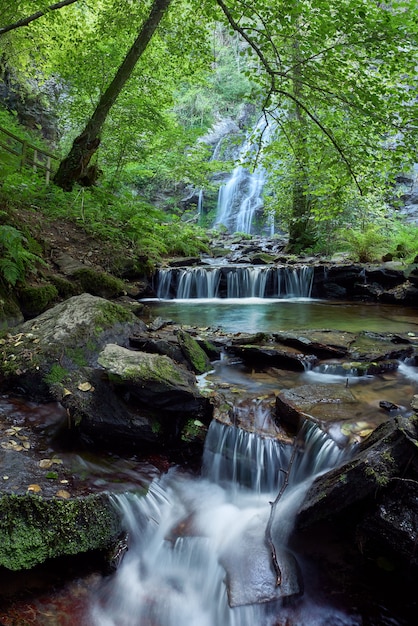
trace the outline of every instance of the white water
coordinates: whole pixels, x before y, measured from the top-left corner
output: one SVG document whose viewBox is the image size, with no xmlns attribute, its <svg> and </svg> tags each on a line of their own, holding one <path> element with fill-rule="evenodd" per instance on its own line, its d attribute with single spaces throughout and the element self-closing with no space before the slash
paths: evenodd
<svg viewBox="0 0 418 626">
<path fill-rule="evenodd" d="M 214 223 L 214 227 L 222 225 L 230 232 L 255 233 L 254 218 L 263 206 L 262 194 L 266 180 L 266 172 L 260 164 L 252 173 L 243 165 L 251 153 L 258 150 L 258 159 L 260 159 L 263 147 L 269 142 L 273 128 L 263 116 L 258 122 L 255 129 L 246 140 L 240 150 L 238 158 L 239 163 L 235 168 L 227 182 L 220 187 L 218 196 L 217 215 Z M 270 216 L 268 228 L 271 233 L 275 229 Z"/>
<path fill-rule="evenodd" d="M 146 498 L 132 494 L 114 497 L 125 518 L 130 537 L 130 548 L 118 571 L 108 582 L 92 611 L 93 623 L 99 626 L 272 626 L 288 614 L 300 620 L 288 623 L 316 625 L 336 623 L 347 626 L 355 623 L 332 607 L 319 607 L 310 598 L 309 590 L 295 608 L 285 609 L 280 601 L 265 601 L 277 593 L 269 554 L 264 541 L 266 525 L 270 514 L 270 502 L 275 498 L 289 464 L 291 450 L 271 440 L 214 422 L 210 428 L 205 449 L 202 477 L 196 478 L 175 469 L 152 483 Z M 279 503 L 273 526 L 273 539 L 280 555 L 287 541 L 296 511 L 314 476 L 341 462 L 344 455 L 332 441 L 313 424 L 304 431 L 304 447 L 296 455 L 289 477 L 289 485 Z M 229 597 L 226 581 L 229 581 Z"/>
<path fill-rule="evenodd" d="M 313 268 L 308 266 L 295 267 L 245 266 L 227 266 L 225 267 L 211 267 L 167 268 L 159 270 L 156 277 L 156 287 L 157 297 L 162 300 L 173 299 L 184 300 L 196 298 L 225 298 L 229 299 L 238 298 L 293 298 L 310 297 L 314 278 Z"/>
</svg>

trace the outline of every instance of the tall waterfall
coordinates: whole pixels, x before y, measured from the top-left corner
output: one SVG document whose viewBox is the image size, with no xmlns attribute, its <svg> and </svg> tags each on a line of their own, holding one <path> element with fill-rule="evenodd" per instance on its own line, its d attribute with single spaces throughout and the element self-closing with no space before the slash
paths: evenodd
<svg viewBox="0 0 418 626">
<path fill-rule="evenodd" d="M 280 587 L 276 585 L 271 563 L 271 554 L 265 544 L 265 531 L 271 511 L 270 501 L 276 497 L 284 471 L 288 470 L 291 449 L 273 440 L 214 422 L 210 427 L 204 455 L 204 471 L 201 479 L 173 469 L 151 484 L 146 496 L 131 494 L 115 496 L 115 504 L 124 516 L 130 539 L 130 547 L 116 574 L 108 580 L 92 610 L 92 623 L 101 626 L 224 626 L 271 626 L 286 622 L 286 607 L 277 601 L 287 588 L 290 594 L 302 594 L 298 579 L 299 571 L 294 556 L 285 548 L 297 508 L 315 475 L 341 462 L 343 454 L 333 442 L 313 424 L 303 431 L 303 445 L 290 469 L 289 484 L 282 496 L 273 528 L 273 537 L 285 576 Z M 325 624 L 323 612 L 317 622 L 312 607 L 305 605 L 306 614 L 299 623 Z M 336 609 L 330 608 L 326 623 L 343 624 Z"/>
<path fill-rule="evenodd" d="M 252 173 L 244 166 L 245 160 L 258 149 L 261 153 L 264 146 L 269 142 L 273 128 L 272 124 L 267 122 L 265 117 L 261 117 L 254 131 L 247 138 L 240 150 L 238 158 L 238 164 L 225 184 L 220 187 L 218 197 L 217 212 L 214 227 L 222 225 L 230 232 L 238 232 L 253 234 L 256 230 L 254 223 L 255 216 L 259 213 L 263 206 L 262 192 L 266 181 L 266 173 L 262 165 L 258 165 Z M 267 218 L 269 222 L 268 231 L 272 235 L 272 217 Z"/>
<path fill-rule="evenodd" d="M 306 266 L 297 267 L 257 266 L 225 266 L 221 267 L 211 267 L 169 268 L 159 270 L 155 278 L 155 288 L 158 299 L 229 298 L 293 298 L 310 297 L 312 288 L 314 273 L 312 267 Z"/>
</svg>

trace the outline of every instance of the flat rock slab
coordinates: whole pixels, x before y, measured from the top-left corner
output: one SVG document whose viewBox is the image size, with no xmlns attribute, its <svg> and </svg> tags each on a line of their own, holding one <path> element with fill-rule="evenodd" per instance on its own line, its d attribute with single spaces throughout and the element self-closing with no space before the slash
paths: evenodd
<svg viewBox="0 0 418 626">
<path fill-rule="evenodd" d="M 278 422 L 282 421 L 296 427 L 307 417 L 318 423 L 344 421 L 342 420 L 353 421 L 356 406 L 361 406 L 349 388 L 342 385 L 305 385 L 295 388 L 281 391 L 276 398 L 276 418 Z"/>
<path fill-rule="evenodd" d="M 282 581 L 281 585 L 276 585 L 276 575 L 273 568 L 271 553 L 265 541 L 264 525 L 261 524 L 261 519 L 256 517 L 244 531 L 224 552 L 221 557 L 221 563 L 227 573 L 226 579 L 229 604 L 234 607 L 258 603 L 263 603 L 288 597 L 300 595 L 302 591 L 302 586 L 299 568 L 296 559 L 289 551 L 281 547 L 276 547 L 277 558 L 282 574 Z"/>
</svg>

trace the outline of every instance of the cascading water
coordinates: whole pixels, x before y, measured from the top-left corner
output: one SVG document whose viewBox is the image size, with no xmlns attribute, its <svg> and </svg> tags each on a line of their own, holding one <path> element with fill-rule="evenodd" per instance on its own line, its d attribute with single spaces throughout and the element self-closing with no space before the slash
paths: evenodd
<svg viewBox="0 0 418 626">
<path fill-rule="evenodd" d="M 123 512 L 130 537 L 130 548 L 115 576 L 108 581 L 92 611 L 92 621 L 98 626 L 241 626 L 273 626 L 286 610 L 277 600 L 287 589 L 290 595 L 301 594 L 296 561 L 286 547 L 294 516 L 301 499 L 317 473 L 322 472 L 342 461 L 344 454 L 325 434 L 312 424 L 304 428 L 302 448 L 297 451 L 289 475 L 289 484 L 281 499 L 273 527 L 273 534 L 277 552 L 283 560 L 285 577 L 281 586 L 276 586 L 271 564 L 271 556 L 265 544 L 265 531 L 271 509 L 270 502 L 277 494 L 290 461 L 291 448 L 270 439 L 213 421 L 210 427 L 205 448 L 202 477 L 197 479 L 175 468 L 152 483 L 146 496 L 124 495 L 115 497 L 115 504 Z M 328 608 L 334 618 L 338 612 L 333 608 Z M 312 619 L 310 626 L 323 623 Z"/>
<path fill-rule="evenodd" d="M 232 173 L 228 181 L 220 187 L 218 197 L 217 214 L 214 224 L 214 228 L 222 224 L 230 232 L 240 232 L 249 234 L 255 232 L 254 218 L 263 206 L 262 194 L 266 180 L 266 172 L 260 164 L 252 173 L 244 167 L 244 163 L 251 153 L 264 148 L 270 140 L 274 125 L 268 123 L 264 116 L 258 122 L 255 129 L 246 140 L 240 150 L 238 158 L 239 163 Z M 268 219 L 268 231 L 273 235 L 272 215 Z"/>
<path fill-rule="evenodd" d="M 309 298 L 311 294 L 314 273 L 312 267 L 304 266 L 296 267 L 246 266 L 225 266 L 223 267 L 212 267 L 168 268 L 159 270 L 155 278 L 157 298 L 162 299 L 225 298 Z"/>
</svg>

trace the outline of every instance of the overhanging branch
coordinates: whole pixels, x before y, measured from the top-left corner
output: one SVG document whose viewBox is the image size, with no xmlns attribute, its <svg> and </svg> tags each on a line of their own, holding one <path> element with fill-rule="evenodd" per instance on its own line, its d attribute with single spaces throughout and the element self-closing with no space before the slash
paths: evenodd
<svg viewBox="0 0 418 626">
<path fill-rule="evenodd" d="M 72 4 L 79 0 L 63 0 L 59 2 L 49 6 L 43 11 L 39 11 L 10 25 L 0 28 L 0 36 L 6 33 L 16 29 L 20 27 L 26 26 L 43 16 L 49 12 L 53 11 Z"/>
</svg>

